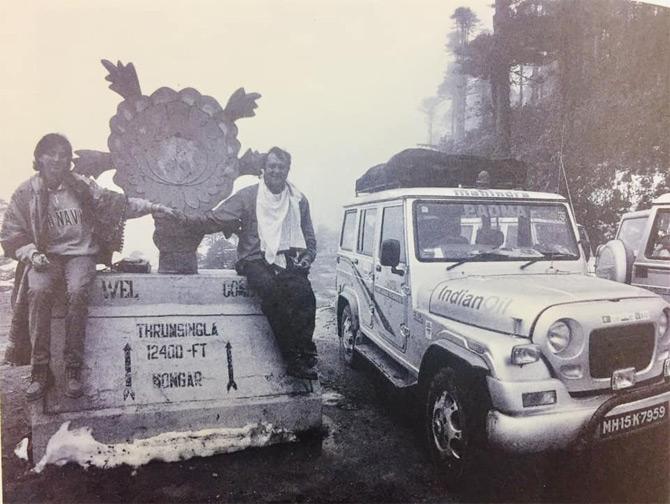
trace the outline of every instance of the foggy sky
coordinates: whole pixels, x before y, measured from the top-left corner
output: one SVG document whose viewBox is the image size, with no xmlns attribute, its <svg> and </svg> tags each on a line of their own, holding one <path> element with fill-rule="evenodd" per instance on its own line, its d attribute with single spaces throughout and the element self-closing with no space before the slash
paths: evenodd
<svg viewBox="0 0 670 504">
<path fill-rule="evenodd" d="M 108 89 L 100 58 L 134 63 L 145 96 L 164 85 L 178 90 L 190 86 L 224 104 L 237 87 L 262 93 L 256 117 L 237 121 L 242 154 L 247 147 L 263 151 L 276 144 L 292 152 L 293 162 L 290 178 L 308 195 L 316 225 L 339 226 L 340 206 L 353 196 L 354 180 L 370 166 L 386 161 L 393 153 L 428 141 L 425 117 L 419 110 L 422 99 L 434 95 L 447 66 L 446 35 L 454 26 L 450 17 L 456 7 L 466 4 L 476 12 L 485 27 L 491 27 L 492 0 L 455 1 L 451 0 L 333 0 L 325 1 L 295 0 L 109 1 L 75 0 L 66 2 L 8 1 L 0 3 L 0 100 L 2 104 L 0 148 L 0 198 L 7 200 L 20 182 L 32 175 L 32 154 L 36 141 L 45 133 L 55 131 L 67 134 L 75 149 L 107 150 L 108 124 L 122 98 Z M 149 238 L 152 227 L 150 217 L 129 225 L 124 255 L 137 248 L 149 252 L 153 247 Z M 104 185 L 111 184 L 111 173 L 101 176 Z"/>
</svg>

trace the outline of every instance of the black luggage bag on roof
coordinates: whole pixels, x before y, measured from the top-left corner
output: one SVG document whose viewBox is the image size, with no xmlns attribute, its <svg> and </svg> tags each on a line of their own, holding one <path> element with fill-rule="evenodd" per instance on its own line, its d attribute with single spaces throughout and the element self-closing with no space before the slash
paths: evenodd
<svg viewBox="0 0 670 504">
<path fill-rule="evenodd" d="M 404 150 L 394 156 L 386 163 L 374 166 L 366 171 L 356 182 L 356 193 L 371 193 L 390 189 L 420 187 L 475 187 L 478 174 L 483 170 L 488 171 L 491 181 L 489 189 L 518 189 L 525 186 L 527 167 L 522 161 L 511 159 L 494 160 L 478 156 L 462 155 L 454 155 L 428 149 L 414 148 Z"/>
</svg>

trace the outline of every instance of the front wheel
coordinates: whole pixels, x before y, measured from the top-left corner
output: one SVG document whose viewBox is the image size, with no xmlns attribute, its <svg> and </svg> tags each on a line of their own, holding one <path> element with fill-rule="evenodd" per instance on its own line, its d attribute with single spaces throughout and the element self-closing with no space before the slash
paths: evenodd
<svg viewBox="0 0 670 504">
<path fill-rule="evenodd" d="M 445 367 L 436 372 L 430 381 L 425 398 L 424 423 L 424 437 L 431 459 L 444 471 L 447 481 L 456 484 L 462 480 L 468 469 L 472 466 L 473 459 L 475 431 L 475 409 L 472 405 L 474 397 L 468 396 L 475 391 L 466 389 L 463 379 L 450 367 Z"/>
<path fill-rule="evenodd" d="M 347 303 L 343 308 L 340 315 L 339 332 L 340 354 L 345 363 L 350 367 L 355 368 L 357 367 L 357 361 L 355 353 L 355 348 L 360 338 L 359 331 L 355 328 L 353 315 L 350 307 Z"/>
</svg>

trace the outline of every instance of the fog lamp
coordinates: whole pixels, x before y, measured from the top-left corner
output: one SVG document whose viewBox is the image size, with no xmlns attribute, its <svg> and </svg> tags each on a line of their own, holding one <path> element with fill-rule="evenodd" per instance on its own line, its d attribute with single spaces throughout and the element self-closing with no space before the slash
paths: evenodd
<svg viewBox="0 0 670 504">
<path fill-rule="evenodd" d="M 583 371 L 581 365 L 564 365 L 566 366 L 561 366 L 560 370 L 562 375 L 569 379 L 579 379 L 583 377 Z"/>
<path fill-rule="evenodd" d="M 522 401 L 523 407 L 530 407 L 548 405 L 555 404 L 557 399 L 556 392 L 557 391 L 551 390 L 548 391 L 534 392 L 522 394 Z"/>
<path fill-rule="evenodd" d="M 613 372 L 611 380 L 611 388 L 614 390 L 620 390 L 632 387 L 636 383 L 635 368 L 632 367 L 616 370 Z"/>
<path fill-rule="evenodd" d="M 670 377 L 670 358 L 669 358 L 664 361 L 663 370 L 664 377 Z"/>
<path fill-rule="evenodd" d="M 530 364 L 538 361 L 541 355 L 541 351 L 538 345 L 532 344 L 516 345 L 512 348 L 511 359 L 512 364 L 522 366 L 520 365 Z"/>
</svg>

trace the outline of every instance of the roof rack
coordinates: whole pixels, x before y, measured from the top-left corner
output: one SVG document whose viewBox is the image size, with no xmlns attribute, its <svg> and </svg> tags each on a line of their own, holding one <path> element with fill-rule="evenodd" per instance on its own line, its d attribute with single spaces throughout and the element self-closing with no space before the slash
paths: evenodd
<svg viewBox="0 0 670 504">
<path fill-rule="evenodd" d="M 447 154 L 443 152 L 420 148 L 405 149 L 391 158 L 385 163 L 373 166 L 357 179 L 355 185 L 356 193 L 372 193 L 390 189 L 421 187 L 476 187 L 477 178 L 481 171 L 487 171 L 490 177 L 490 184 L 485 188 L 492 189 L 517 189 L 526 186 L 527 166 L 524 162 L 513 159 L 499 159 L 495 160 L 479 156 Z"/>
</svg>

